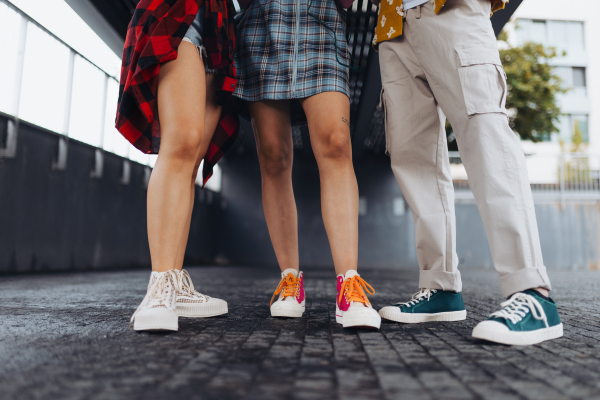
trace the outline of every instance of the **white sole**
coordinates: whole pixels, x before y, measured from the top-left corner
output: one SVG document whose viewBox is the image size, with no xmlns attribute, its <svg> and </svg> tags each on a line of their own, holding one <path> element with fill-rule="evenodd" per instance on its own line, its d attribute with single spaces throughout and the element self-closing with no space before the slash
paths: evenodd
<svg viewBox="0 0 600 400">
<path fill-rule="evenodd" d="M 563 336 L 563 323 L 552 327 L 540 329 L 533 331 L 526 332 L 504 331 L 498 331 L 491 329 L 481 328 L 477 325 L 474 329 L 472 335 L 475 338 L 508 345 L 533 345 L 544 341 L 558 338 Z"/>
<path fill-rule="evenodd" d="M 355 315 L 350 314 L 342 311 L 336 306 L 336 322 L 340 324 L 345 328 L 352 327 L 357 327 L 372 328 L 379 329 L 381 324 L 381 318 L 377 312 L 369 313 L 359 313 Z"/>
<path fill-rule="evenodd" d="M 177 304 L 176 308 L 176 312 L 178 316 L 182 317 L 193 318 L 203 318 L 216 316 L 226 314 L 228 313 L 228 307 L 226 302 L 219 302 L 215 304 Z"/>
<path fill-rule="evenodd" d="M 298 318 L 303 316 L 303 315 L 304 310 L 297 311 L 299 310 L 271 310 L 271 316 L 274 317 L 281 317 Z"/>
<path fill-rule="evenodd" d="M 413 314 L 409 313 L 403 313 L 399 311 L 383 309 L 378 312 L 382 318 L 393 321 L 403 323 L 418 323 L 440 321 L 460 321 L 466 319 L 466 310 L 450 312 L 432 313 L 417 313 Z"/>
<path fill-rule="evenodd" d="M 174 313 L 167 315 L 163 312 L 162 315 L 136 315 L 134 322 L 133 327 L 135 331 L 178 331 L 178 316 Z"/>
<path fill-rule="evenodd" d="M 305 309 L 305 302 L 303 299 L 302 303 L 297 306 L 292 307 L 288 308 L 280 308 L 270 309 L 271 315 L 273 317 L 301 318 L 302 317 Z"/>
</svg>

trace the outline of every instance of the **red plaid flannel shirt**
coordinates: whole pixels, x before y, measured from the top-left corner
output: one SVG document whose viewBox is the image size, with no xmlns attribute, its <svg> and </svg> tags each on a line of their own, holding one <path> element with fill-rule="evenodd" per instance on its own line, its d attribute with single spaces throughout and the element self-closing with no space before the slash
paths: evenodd
<svg viewBox="0 0 600 400">
<path fill-rule="evenodd" d="M 222 81 L 216 102 L 224 107 L 220 120 L 204 159 L 203 180 L 204 185 L 212 175 L 213 167 L 224 154 L 233 144 L 239 134 L 239 122 L 232 95 L 237 84 L 234 60 L 235 39 L 234 24 L 234 12 L 231 0 L 140 0 L 129 25 L 125 44 L 122 64 L 118 107 L 116 121 L 116 127 L 127 140 L 144 153 L 157 155 L 160 145 L 160 126 L 157 116 L 157 94 L 159 69 L 162 63 L 177 59 L 177 50 L 187 30 L 195 18 L 201 5 L 206 6 L 203 42 L 208 54 L 207 67 L 217 72 Z"/>
</svg>

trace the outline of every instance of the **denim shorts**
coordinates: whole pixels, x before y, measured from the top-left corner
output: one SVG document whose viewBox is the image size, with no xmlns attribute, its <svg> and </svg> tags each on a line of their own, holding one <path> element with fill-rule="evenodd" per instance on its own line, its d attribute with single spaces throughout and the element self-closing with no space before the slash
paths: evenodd
<svg viewBox="0 0 600 400">
<path fill-rule="evenodd" d="M 202 5 L 199 9 L 196 17 L 190 26 L 185 35 L 183 41 L 189 42 L 196 46 L 198 53 L 202 56 L 205 66 L 205 70 L 208 72 L 214 72 L 208 69 L 206 61 L 207 61 L 207 53 L 205 48 L 203 44 L 203 40 L 202 36 L 204 32 L 205 6 L 206 5 Z"/>
</svg>

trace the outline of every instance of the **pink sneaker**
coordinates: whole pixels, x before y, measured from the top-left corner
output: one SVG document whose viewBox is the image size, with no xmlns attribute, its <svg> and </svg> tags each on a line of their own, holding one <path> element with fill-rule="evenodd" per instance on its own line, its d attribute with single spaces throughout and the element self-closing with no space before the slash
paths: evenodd
<svg viewBox="0 0 600 400">
<path fill-rule="evenodd" d="M 305 294 L 303 286 L 303 273 L 291 268 L 289 268 L 282 272 L 282 278 L 272 297 L 270 307 L 272 317 L 302 317 L 305 307 Z M 279 298 L 274 302 L 275 296 L 279 294 Z"/>
<path fill-rule="evenodd" d="M 381 322 L 381 318 L 377 311 L 373 309 L 364 291 L 372 295 L 375 293 L 374 289 L 365 281 L 361 278 L 355 270 L 349 270 L 346 274 L 337 276 L 337 287 L 338 295 L 336 303 L 336 321 L 346 327 L 366 327 L 379 329 Z"/>
</svg>

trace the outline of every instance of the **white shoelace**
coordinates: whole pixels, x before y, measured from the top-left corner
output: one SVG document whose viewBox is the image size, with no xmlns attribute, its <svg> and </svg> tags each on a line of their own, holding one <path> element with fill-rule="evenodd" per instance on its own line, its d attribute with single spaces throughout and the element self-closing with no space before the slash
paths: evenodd
<svg viewBox="0 0 600 400">
<path fill-rule="evenodd" d="M 519 292 L 512 295 L 509 300 L 501 303 L 502 310 L 492 313 L 489 317 L 495 317 L 504 318 L 511 321 L 514 324 L 522 320 L 530 310 L 535 319 L 544 321 L 546 327 L 549 327 L 545 313 L 542 306 L 536 298 L 528 294 Z"/>
<path fill-rule="evenodd" d="M 420 289 L 420 291 L 414 294 L 413 295 L 410 301 L 403 303 L 398 303 L 395 305 L 400 306 L 405 305 L 408 307 L 418 304 L 418 303 L 426 298 L 429 300 L 432 294 L 436 293 L 438 291 L 435 289 Z"/>
<path fill-rule="evenodd" d="M 170 306 L 168 300 L 169 291 L 167 289 L 168 283 L 175 284 L 180 275 L 173 271 L 172 269 L 161 274 L 157 280 L 151 285 L 144 299 L 132 316 L 130 322 L 128 329 L 129 329 L 134 320 L 137 313 L 144 307 L 163 307 L 174 311 L 174 307 Z M 172 290 L 177 290 L 173 286 Z M 176 276 L 172 275 L 176 274 Z"/>
<path fill-rule="evenodd" d="M 185 294 L 189 295 L 193 297 L 200 297 L 204 303 L 205 302 L 208 301 L 209 297 L 200 293 L 195 290 L 190 276 L 188 272 L 183 268 L 178 275 L 178 289 Z"/>
</svg>

